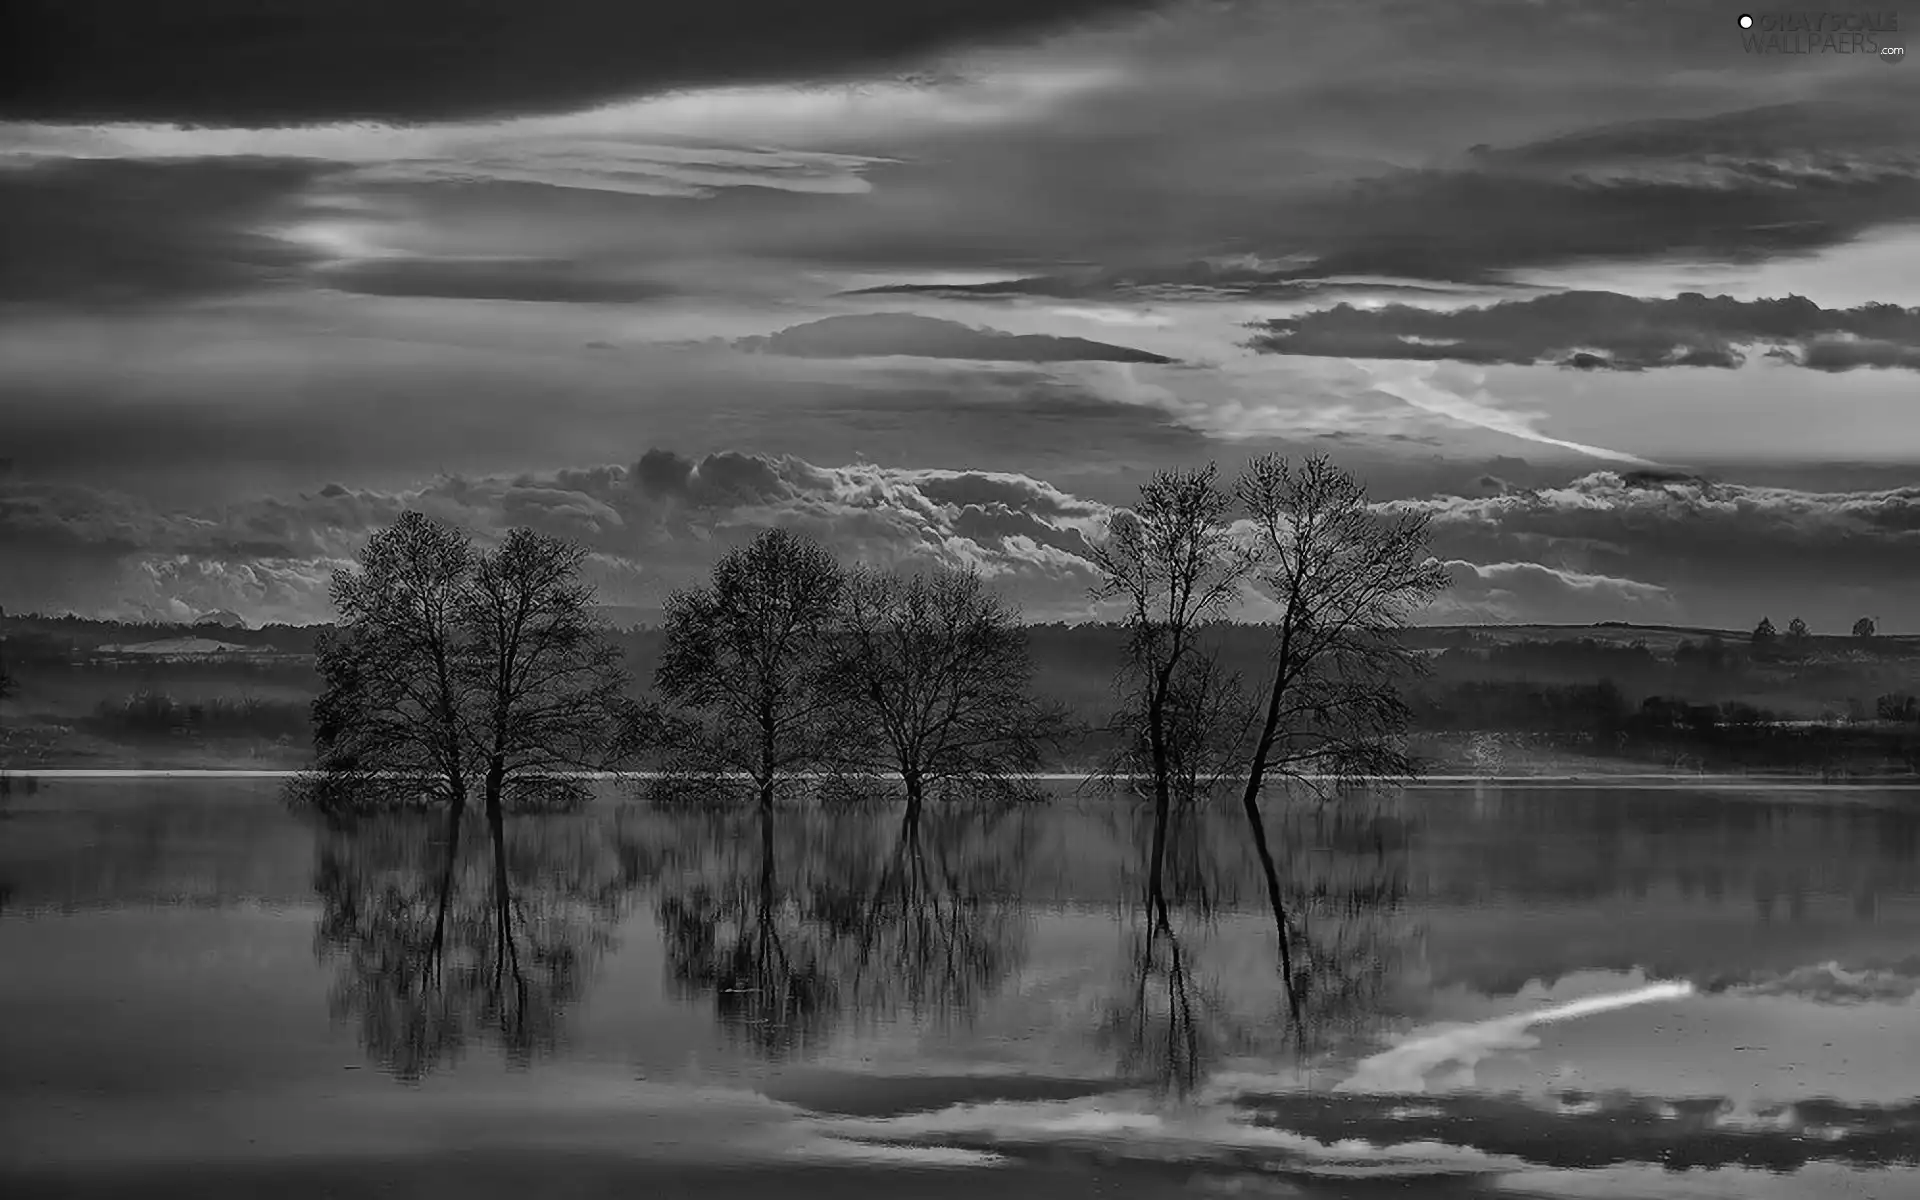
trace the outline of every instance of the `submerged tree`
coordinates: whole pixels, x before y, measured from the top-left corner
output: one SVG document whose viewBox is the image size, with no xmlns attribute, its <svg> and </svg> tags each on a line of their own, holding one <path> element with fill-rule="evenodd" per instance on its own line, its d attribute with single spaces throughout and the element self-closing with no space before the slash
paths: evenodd
<svg viewBox="0 0 1920 1200">
<path fill-rule="evenodd" d="M 491 821 L 509 804 L 549 807 L 582 799 L 585 786 L 569 773 L 608 766 L 625 751 L 634 719 L 620 657 L 592 615 L 592 589 L 578 578 L 585 552 L 563 540 L 515 529 L 498 548 L 480 554 L 466 536 L 417 513 L 408 513 L 370 540 L 359 568 L 336 574 L 331 593 L 341 616 L 316 653 L 323 689 L 314 703 L 316 766 L 296 782 L 296 794 L 334 812 L 446 803 L 452 838 L 477 790 Z"/>
<path fill-rule="evenodd" d="M 572 771 L 606 765 L 622 756 L 633 716 L 625 691 L 628 680 L 620 650 L 606 638 L 604 624 L 593 614 L 593 589 L 579 578 L 587 552 L 573 543 L 515 528 L 500 546 L 479 556 L 455 615 L 461 643 L 460 670 L 480 708 L 473 726 L 488 820 L 497 822 L 506 799 L 520 807 L 567 808 L 585 798 L 585 785 Z"/>
<path fill-rule="evenodd" d="M 455 830 L 469 798 L 475 763 L 469 730 L 473 707 L 468 674 L 462 671 L 457 617 L 476 557 L 468 537 L 417 512 L 408 512 L 369 540 L 357 568 L 336 572 L 330 588 L 337 622 L 319 638 L 315 662 L 323 687 L 313 704 L 316 769 L 299 782 L 302 792 L 325 809 L 336 810 L 438 800 L 447 803 Z"/>
<path fill-rule="evenodd" d="M 1033 666 L 1017 615 L 990 593 L 976 573 L 945 569 L 909 576 L 860 568 L 847 578 L 830 671 L 831 685 L 845 700 L 856 731 L 854 755 L 866 769 L 898 771 L 905 789 L 907 821 L 917 821 L 927 792 L 961 786 L 999 796 L 1016 790 L 1020 775 L 1039 769 L 1043 747 L 1064 729 L 1064 717 L 1032 696 Z"/>
<path fill-rule="evenodd" d="M 715 567 L 708 587 L 677 592 L 666 603 L 664 653 L 656 674 L 656 687 L 664 697 L 694 714 L 676 736 L 674 765 L 699 780 L 739 771 L 751 779 L 760 806 L 771 807 L 782 780 L 825 764 L 835 751 L 838 718 L 842 710 L 825 677 L 843 583 L 842 569 L 827 550 L 807 537 L 778 529 L 763 532 L 747 547 L 731 551 Z"/>
<path fill-rule="evenodd" d="M 1225 614 L 1246 575 L 1247 562 L 1231 531 L 1232 497 L 1218 486 L 1215 466 L 1160 472 L 1144 485 L 1134 509 L 1116 514 L 1107 537 L 1093 548 L 1092 557 L 1102 577 L 1096 596 L 1122 602 L 1128 635 L 1128 662 L 1121 683 L 1122 762 L 1138 759 L 1148 780 L 1156 816 L 1152 870 L 1160 870 L 1168 814 L 1179 792 L 1181 749 L 1177 739 L 1184 704 L 1208 696 L 1207 683 L 1218 678 L 1214 668 L 1195 663 L 1206 652 L 1200 640 L 1201 626 Z"/>
<path fill-rule="evenodd" d="M 1335 784 L 1412 775 L 1418 766 L 1404 749 L 1403 736 L 1410 714 L 1401 689 L 1424 663 L 1400 635 L 1412 613 L 1435 598 L 1448 583 L 1444 567 L 1428 552 L 1425 515 L 1382 516 L 1369 505 L 1364 485 L 1325 456 L 1311 456 L 1296 466 L 1280 456 L 1266 456 L 1252 461 L 1236 489 L 1253 521 L 1254 584 L 1277 609 L 1257 735 L 1246 763 L 1241 799 L 1256 849 L 1268 867 L 1273 858 L 1259 804 L 1261 789 L 1272 778 Z M 1290 986 L 1293 978 L 1283 904 L 1275 873 L 1268 871 L 1283 964 Z"/>
</svg>

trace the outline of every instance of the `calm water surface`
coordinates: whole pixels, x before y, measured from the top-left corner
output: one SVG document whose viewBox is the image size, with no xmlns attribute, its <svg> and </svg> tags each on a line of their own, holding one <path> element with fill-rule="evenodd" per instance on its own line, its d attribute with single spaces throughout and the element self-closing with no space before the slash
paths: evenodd
<svg viewBox="0 0 1920 1200">
<path fill-rule="evenodd" d="M 1233 816 L 1198 812 L 1175 823 L 1160 895 L 1148 886 L 1149 821 L 1128 806 L 1068 793 L 1046 808 L 930 814 L 915 831 L 883 811 L 675 814 L 610 797 L 588 815 L 511 822 L 500 852 L 478 827 L 451 844 L 439 819 L 332 828 L 285 813 L 272 780 L 59 781 L 0 807 L 0 1191 L 9 1196 L 451 1196 L 756 1195 L 1920 1197 L 1920 792 L 1433 788 L 1326 809 L 1274 805 L 1300 996 L 1290 1017 L 1264 879 Z"/>
</svg>

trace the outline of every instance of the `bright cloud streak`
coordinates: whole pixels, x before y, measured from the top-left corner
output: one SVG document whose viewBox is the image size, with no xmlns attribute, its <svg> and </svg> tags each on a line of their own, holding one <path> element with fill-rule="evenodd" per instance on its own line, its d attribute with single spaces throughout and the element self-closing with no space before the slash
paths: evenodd
<svg viewBox="0 0 1920 1200">
<path fill-rule="evenodd" d="M 362 122 L 272 128 L 204 127 L 154 123 L 114 123 L 80 126 L 39 123 L 0 123 L 0 165 L 23 166 L 50 159 L 174 159 L 253 156 L 317 159 L 349 165 L 463 157 L 492 147 L 573 146 L 625 154 L 643 153 L 662 163 L 709 165 L 774 153 L 763 149 L 720 150 L 671 145 L 677 139 L 730 141 L 749 147 L 847 141 L 920 127 L 991 125 L 1036 117 L 1053 105 L 1113 86 L 1124 77 L 1116 68 L 1079 66 L 1006 70 L 954 83 L 925 85 L 897 82 L 804 86 L 750 86 L 683 91 L 554 116 L 534 116 L 491 122 L 456 122 L 410 125 Z M 821 155 L 821 161 L 867 162 L 856 156 Z"/>
<path fill-rule="evenodd" d="M 1399 399 L 1413 407 L 1463 423 L 1540 444 L 1572 451 L 1606 461 L 1637 465 L 1653 465 L 1650 461 L 1627 453 L 1553 437 L 1538 431 L 1527 416 L 1497 407 L 1483 388 L 1470 398 L 1439 386 L 1430 381 L 1438 369 L 1430 366 L 1406 372 L 1395 379 L 1387 373 L 1394 368 L 1387 364 L 1360 363 L 1354 363 L 1373 376 L 1375 390 Z"/>
</svg>

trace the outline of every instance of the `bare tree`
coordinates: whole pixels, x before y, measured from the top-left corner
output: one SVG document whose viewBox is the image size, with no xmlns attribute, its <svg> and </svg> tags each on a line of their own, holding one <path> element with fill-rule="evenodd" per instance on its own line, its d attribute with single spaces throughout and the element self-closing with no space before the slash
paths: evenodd
<svg viewBox="0 0 1920 1200">
<path fill-rule="evenodd" d="M 1015 613 L 987 590 L 976 573 L 942 569 L 910 576 L 860 568 L 846 582 L 831 674 L 834 687 L 844 695 L 863 737 L 853 741 L 866 768 L 898 771 L 905 787 L 907 822 L 917 822 L 927 792 L 961 785 L 1006 796 L 1018 788 L 1019 776 L 1039 769 L 1043 747 L 1065 730 L 1064 714 L 1037 701 L 1030 690 L 1034 671 L 1025 636 Z"/>
<path fill-rule="evenodd" d="M 664 648 L 655 687 L 665 698 L 698 714 L 702 720 L 687 725 L 676 749 L 706 777 L 738 771 L 751 778 L 761 807 L 771 807 L 781 780 L 823 764 L 833 747 L 835 720 L 840 710 L 824 677 L 844 576 L 832 554 L 811 539 L 783 530 L 768 530 L 744 548 L 729 552 L 714 569 L 709 586 L 675 593 L 666 604 Z"/>
<path fill-rule="evenodd" d="M 1257 735 L 1247 761 L 1241 801 L 1267 877 L 1289 991 L 1294 981 L 1284 907 L 1258 797 L 1269 778 L 1339 785 L 1371 778 L 1412 775 L 1418 768 L 1400 742 L 1410 714 L 1400 688 L 1424 663 L 1398 635 L 1412 612 L 1432 600 L 1448 583 L 1444 568 L 1428 551 L 1425 515 L 1381 516 L 1369 505 L 1364 485 L 1325 456 L 1310 456 L 1297 465 L 1273 454 L 1253 460 L 1236 489 L 1254 524 L 1255 585 L 1278 609 Z"/>
<path fill-rule="evenodd" d="M 1167 814 L 1175 798 L 1177 753 L 1174 731 L 1181 695 L 1193 692 L 1192 658 L 1202 650 L 1197 637 L 1202 625 L 1225 614 L 1249 568 L 1230 526 L 1233 498 L 1217 485 L 1217 469 L 1211 464 L 1201 469 L 1160 471 L 1143 486 L 1134 509 L 1116 514 L 1106 538 L 1092 549 L 1093 561 L 1103 577 L 1095 595 L 1124 602 L 1130 656 L 1123 679 L 1122 721 L 1140 730 L 1157 817 L 1150 869 L 1157 873 L 1162 866 Z"/>
<path fill-rule="evenodd" d="M 515 528 L 499 547 L 479 556 L 455 614 L 461 644 L 460 673 L 480 707 L 474 729 L 488 818 L 496 823 L 506 798 L 523 807 L 571 807 L 585 797 L 585 785 L 574 773 L 611 766 L 620 756 L 631 720 L 622 655 L 593 611 L 594 589 L 579 578 L 587 552 L 571 542 Z"/>
<path fill-rule="evenodd" d="M 296 794 L 330 811 L 441 801 L 447 804 L 453 838 L 470 794 L 475 765 L 466 729 L 471 710 L 471 678 L 462 670 L 456 617 L 476 559 L 467 536 L 414 511 L 371 537 L 356 568 L 335 573 L 330 597 L 339 615 L 334 627 L 320 637 L 315 660 L 323 688 L 313 704 L 316 768 L 296 782 Z"/>
<path fill-rule="evenodd" d="M 465 535 L 410 512 L 370 540 L 359 569 L 340 572 L 332 586 L 341 621 L 322 641 L 317 659 L 324 686 L 314 705 L 317 764 L 296 783 L 296 794 L 334 812 L 445 802 L 449 812 L 449 839 L 457 839 L 461 816 L 477 790 L 495 827 L 506 804 L 550 807 L 583 799 L 586 785 L 569 773 L 608 766 L 626 745 L 632 719 L 620 657 L 592 616 L 592 590 L 578 579 L 585 552 L 567 542 L 515 529 L 498 549 L 477 554 Z"/>
</svg>

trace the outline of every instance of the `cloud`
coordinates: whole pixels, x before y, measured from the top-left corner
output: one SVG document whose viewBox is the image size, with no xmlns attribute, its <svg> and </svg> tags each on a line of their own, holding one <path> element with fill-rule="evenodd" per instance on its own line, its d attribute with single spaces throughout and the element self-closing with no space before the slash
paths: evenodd
<svg viewBox="0 0 1920 1200">
<path fill-rule="evenodd" d="M 1537 1097 L 1464 1091 L 1420 1096 L 1418 1105 L 1399 1094 L 1321 1096 L 1310 1093 L 1240 1096 L 1235 1103 L 1246 1122 L 1350 1146 L 1436 1144 L 1479 1152 L 1558 1172 L 1598 1172 L 1627 1165 L 1735 1174 L 1752 1194 L 1750 1179 L 1763 1171 L 1782 1178 L 1816 1163 L 1841 1164 L 1874 1174 L 1903 1166 L 1920 1107 L 1912 1103 L 1881 1105 L 1815 1099 L 1773 1104 L 1750 1096 L 1665 1096 L 1616 1091 L 1595 1094 L 1568 1090 Z M 1617 1176 L 1594 1175 L 1607 1181 L 1595 1194 L 1640 1191 Z M 1531 1036 L 1521 1032 L 1491 1049 L 1528 1045 Z"/>
<path fill-rule="evenodd" d="M 970 177 L 945 181 L 945 195 L 970 201 L 946 226 L 921 234 L 926 249 L 963 236 L 989 212 L 1002 221 L 1002 280 L 924 285 L 940 297 L 1001 300 L 1047 296 L 1144 302 L 1198 299 L 1312 300 L 1353 288 L 1425 287 L 1508 287 L 1518 272 L 1561 266 L 1670 260 L 1748 264 L 1840 246 L 1877 227 L 1903 224 L 1920 203 L 1920 145 L 1892 118 L 1891 94 L 1810 93 L 1783 104 L 1725 95 L 1719 113 L 1613 121 L 1634 102 L 1608 95 L 1584 111 L 1542 112 L 1550 132 L 1514 126 L 1525 117 L 1497 112 L 1492 82 L 1481 95 L 1463 64 L 1477 58 L 1463 50 L 1448 58 L 1453 125 L 1435 129 L 1414 84 L 1382 78 L 1363 106 L 1344 111 L 1335 101 L 1343 86 L 1304 65 L 1290 107 L 1320 113 L 1356 147 L 1392 138 L 1391 124 L 1425 131 L 1424 145 L 1374 157 L 1317 150 L 1308 134 L 1243 125 L 1273 86 L 1221 64 L 1233 83 L 1213 93 L 1217 108 L 1172 91 L 1150 120 L 1108 96 L 1105 117 L 1079 111 L 1057 119 L 1055 132 L 1003 136 L 1042 161 L 1020 172 L 986 147 L 960 146 L 947 157 Z M 1690 109 L 1702 99 L 1679 94 L 1686 71 L 1645 75 L 1648 92 Z M 1092 265 L 1037 271 L 1014 269 L 1014 255 Z M 885 196 L 875 198 L 874 228 L 886 230 Z M 1489 80 L 1515 68 L 1486 63 Z M 1522 137 L 1494 147 L 1506 126 Z"/>
<path fill-rule="evenodd" d="M 1454 559 L 1445 563 L 1451 584 L 1439 601 L 1439 611 L 1447 620 L 1465 623 L 1525 622 L 1551 612 L 1559 622 L 1590 622 L 1604 620 L 1658 621 L 1674 617 L 1680 609 L 1673 594 L 1665 587 L 1623 578 L 1583 573 L 1529 562 L 1474 563 Z"/>
<path fill-rule="evenodd" d="M 929 89 L 897 84 L 864 93 L 854 89 L 743 89 L 695 98 L 655 98 L 583 112 L 485 122 L 398 125 L 362 122 L 259 128 L 120 123 L 100 125 L 0 124 L 0 164 L 20 170 L 71 161 L 137 161 L 183 165 L 253 159 L 310 163 L 329 170 L 334 184 L 373 188 L 490 183 L 543 186 L 638 197 L 702 197 L 726 187 L 749 186 L 800 193 L 845 194 L 869 190 L 862 173 L 888 158 L 726 143 L 753 132 L 764 121 L 808 124 L 834 118 L 938 121 L 991 114 L 994 101 L 1017 112 L 1022 91 L 1045 93 L 1037 81 L 1001 80 L 997 89 Z"/>
<path fill-rule="evenodd" d="M 1321 299 L 1332 295 L 1447 298 L 1462 294 L 1458 288 L 1438 283 L 1423 284 L 1362 277 L 1340 278 L 1303 277 L 1302 270 L 1312 259 L 1288 263 L 1265 260 L 1253 255 L 1229 255 L 1177 263 L 1115 268 L 1086 268 L 1057 274 L 963 283 L 893 283 L 851 290 L 848 295 L 892 294 L 925 296 L 951 300 L 999 301 L 1038 298 L 1139 301 L 1242 300 L 1296 301 Z M 1477 286 L 1471 294 L 1482 294 L 1487 289 Z"/>
<path fill-rule="evenodd" d="M 1805 343 L 1791 360 L 1804 367 L 1828 372 L 1867 368 L 1920 370 L 1920 346 L 1905 338 L 1899 341 L 1873 338 L 1842 338 L 1820 337 Z M 1920 310 L 1905 310 L 1910 314 Z"/>
<path fill-rule="evenodd" d="M 1104 7 L 1092 0 L 1035 5 L 1031 24 L 1006 0 L 923 15 L 779 14 L 811 27 L 797 43 L 764 42 L 730 2 L 729 48 L 703 44 L 704 9 L 669 40 L 686 69 L 711 85 L 673 93 L 640 86 L 543 107 L 513 98 L 541 76 L 501 68 L 536 49 L 585 83 L 600 52 L 646 76 L 652 50 L 589 32 L 627 17 L 562 0 L 558 10 L 467 17 L 457 24 L 470 51 L 512 26 L 512 50 L 444 56 L 399 76 L 449 104 L 446 113 L 381 116 L 381 70 L 263 73 L 260 95 L 208 82 L 257 58 L 214 56 L 208 77 L 174 71 L 140 95 L 200 88 L 235 111 L 178 125 L 136 104 L 105 125 L 61 120 L 0 126 L 0 158 L 28 175 L 66 157 L 161 159 L 184 172 L 212 158 L 298 160 L 325 178 L 311 189 L 371 207 L 358 219 L 323 212 L 276 226 L 298 260 L 350 224 L 368 247 L 477 272 L 466 260 L 519 257 L 655 281 L 668 266 L 724 268 L 749 277 L 801 266 L 942 273 L 973 266 L 1009 281 L 948 296 L 1321 301 L 1351 291 L 1427 285 L 1444 302 L 1462 285 L 1508 287 L 1507 273 L 1576 261 L 1680 257 L 1742 261 L 1833 246 L 1920 208 L 1920 149 L 1899 121 L 1909 85 L 1877 77 L 1871 90 L 1796 62 L 1765 74 L 1722 69 L 1743 60 L 1726 23 L 1696 5 L 1637 6 L 1606 26 L 1565 5 L 1410 6 L 1372 2 L 1270 6 L 1173 4 L 1152 16 L 963 56 L 929 77 L 889 78 L 866 51 L 922 20 L 929 48 L 950 49 L 986 29 L 1024 36 Z M 845 18 L 858 26 L 845 62 L 868 73 L 856 84 L 805 87 L 741 85 L 758 73 L 701 65 L 707 53 L 806 59 Z M 435 24 L 410 10 L 405 16 L 311 17 L 282 50 L 319 55 L 339 29 L 360 28 L 367 54 L 405 56 Z M 265 102 L 277 89 L 326 91 L 334 82 L 364 106 L 287 113 Z M 440 73 L 482 70 L 504 90 L 498 101 L 472 108 Z M 61 85 L 113 94 L 123 79 L 99 64 Z M 1657 52 L 1635 32 L 1634 12 L 1667 32 Z M 191 15 L 139 51 L 154 63 Z M 1275 124 L 1273 111 L 1315 112 L 1315 121 Z M 577 37 L 592 46 L 579 61 L 555 41 Z M 144 11 L 130 11 L 117 37 L 144 27 Z M 367 269 L 390 288 L 393 274 L 425 267 Z M 117 238 L 145 236 L 131 218 Z"/>
<path fill-rule="evenodd" d="M 21 567 L 0 582 L 0 606 L 125 617 L 187 616 L 219 607 L 257 621 L 326 619 L 326 585 L 333 568 L 351 559 L 371 532 L 412 508 L 488 539 L 519 525 L 577 541 L 588 548 L 606 603 L 654 608 L 671 589 L 696 583 L 722 552 L 771 527 L 809 532 L 848 559 L 895 567 L 940 564 L 978 570 L 1038 616 L 1084 612 L 1093 575 L 1085 556 L 1087 535 L 1099 527 L 1106 508 L 1016 473 L 854 466 L 820 467 L 795 458 L 722 452 L 695 459 L 656 448 L 633 463 L 508 476 L 450 477 L 400 492 L 330 485 L 315 492 L 190 513 L 167 512 L 116 492 L 32 482 L 0 482 L 0 554 Z"/>
<path fill-rule="evenodd" d="M 343 291 L 371 295 L 439 297 L 457 299 L 582 303 L 634 303 L 665 298 L 679 293 L 675 285 L 642 277 L 623 277 L 596 268 L 595 264 L 555 259 L 432 259 L 376 258 L 337 265 L 315 273 L 314 282 Z"/>
<path fill-rule="evenodd" d="M 1499 272 L 1554 263 L 1673 256 L 1737 262 L 1836 245 L 1875 225 L 1900 222 L 1920 197 L 1920 147 L 1888 126 L 1877 102 L 1831 99 L 1759 107 L 1710 117 L 1626 123 L 1502 149 L 1475 147 L 1454 162 L 1372 178 L 1306 198 L 1286 211 L 1307 237 L 1262 244 L 1265 253 L 1305 252 L 1315 256 L 1301 276 L 1378 275 L 1424 280 L 1498 280 Z"/>
<path fill-rule="evenodd" d="M 138 119 L 217 125 L 286 125 L 333 119 L 416 121 L 574 108 L 616 98 L 680 88 L 803 79 L 892 70 L 916 58 L 976 42 L 1145 8 L 1138 0 L 929 0 L 909 6 L 869 0 L 798 6 L 779 0 L 706 0 L 698 5 L 631 5 L 612 0 L 554 0 L 538 5 L 475 5 L 456 0 L 423 0 L 398 6 L 367 0 L 320 4 L 281 0 L 262 19 L 236 22 L 225 5 L 189 0 L 159 8 L 123 0 L 66 0 L 31 4 L 10 26 L 9 85 L 0 113 L 65 122 Z"/>
<path fill-rule="evenodd" d="M 0 556 L 19 567 L 0 580 L 0 605 L 132 617 L 228 608 L 254 621 L 324 619 L 326 578 L 376 530 L 410 507 L 489 537 L 517 524 L 577 540 L 588 548 L 607 603 L 652 610 L 671 589 L 698 581 L 725 550 L 775 526 L 807 531 L 850 560 L 905 567 L 938 563 L 978 569 L 1037 620 L 1089 614 L 1087 545 L 1112 510 L 1107 504 L 1020 472 L 850 464 L 824 467 L 792 456 L 723 451 L 696 457 L 656 448 L 629 463 L 498 475 L 450 476 L 404 489 L 333 486 L 221 506 L 174 511 L 126 494 L 32 480 L 0 481 Z M 1717 482 L 1672 472 L 1598 472 L 1561 486 L 1383 502 L 1381 511 L 1426 513 L 1453 586 L 1423 619 L 1432 622 L 1581 622 L 1624 619 L 1742 626 L 1767 613 L 1805 616 L 1818 629 L 1845 629 L 1861 613 L 1878 614 L 1885 629 L 1920 599 L 1920 586 L 1905 567 L 1920 546 L 1920 488 L 1829 494 Z"/>
<path fill-rule="evenodd" d="M 1688 292 L 1674 298 L 1643 298 L 1602 291 L 1571 291 L 1528 299 L 1442 311 L 1402 304 L 1363 308 L 1348 304 L 1264 322 L 1252 346 L 1272 354 L 1503 364 L 1555 363 L 1572 368 L 1636 370 L 1670 366 L 1736 367 L 1745 362 L 1747 347 L 1770 346 L 1772 358 L 1831 372 L 1859 366 L 1920 368 L 1920 309 L 1873 303 L 1849 309 L 1827 309 L 1801 296 L 1747 301 Z"/>
<path fill-rule="evenodd" d="M 142 162 L 69 162 L 26 171 L 0 170 L 0 220 L 8 227 L 0 243 L 0 301 L 45 301 L 94 307 L 208 296 L 298 280 L 311 255 L 263 228 L 290 208 L 316 172 L 310 165 L 276 161 L 238 160 L 188 169 Z"/>
<path fill-rule="evenodd" d="M 1565 579 L 1610 580 L 1593 588 L 1621 587 L 1620 600 L 1644 611 L 1662 589 L 1679 615 L 1696 622 L 1745 628 L 1767 613 L 1805 616 L 1817 629 L 1845 629 L 1861 614 L 1905 611 L 1920 601 L 1920 585 L 1907 565 L 1920 550 L 1920 486 L 1853 492 L 1815 492 L 1711 480 L 1677 473 L 1601 471 L 1556 488 L 1516 489 L 1476 497 L 1442 496 L 1385 503 L 1385 511 L 1425 513 L 1431 518 L 1434 550 L 1445 559 L 1486 564 L 1527 563 L 1550 569 Z M 1560 586 L 1536 574 L 1533 583 Z"/>
<path fill-rule="evenodd" d="M 834 316 L 781 330 L 773 334 L 737 339 L 733 345 L 746 351 L 805 357 L 911 356 L 915 357 L 1040 363 L 1078 361 L 1100 361 L 1166 364 L 1174 360 L 1146 351 L 1074 337 L 1009 333 L 905 312 Z"/>
<path fill-rule="evenodd" d="M 1904 1003 L 1920 995 L 1920 955 L 1896 961 L 1872 961 L 1850 968 L 1834 962 L 1802 966 L 1785 971 L 1760 973 L 1749 977 L 1715 979 L 1703 984 L 1703 990 L 1748 995 L 1797 998 L 1825 1004 Z"/>
</svg>

